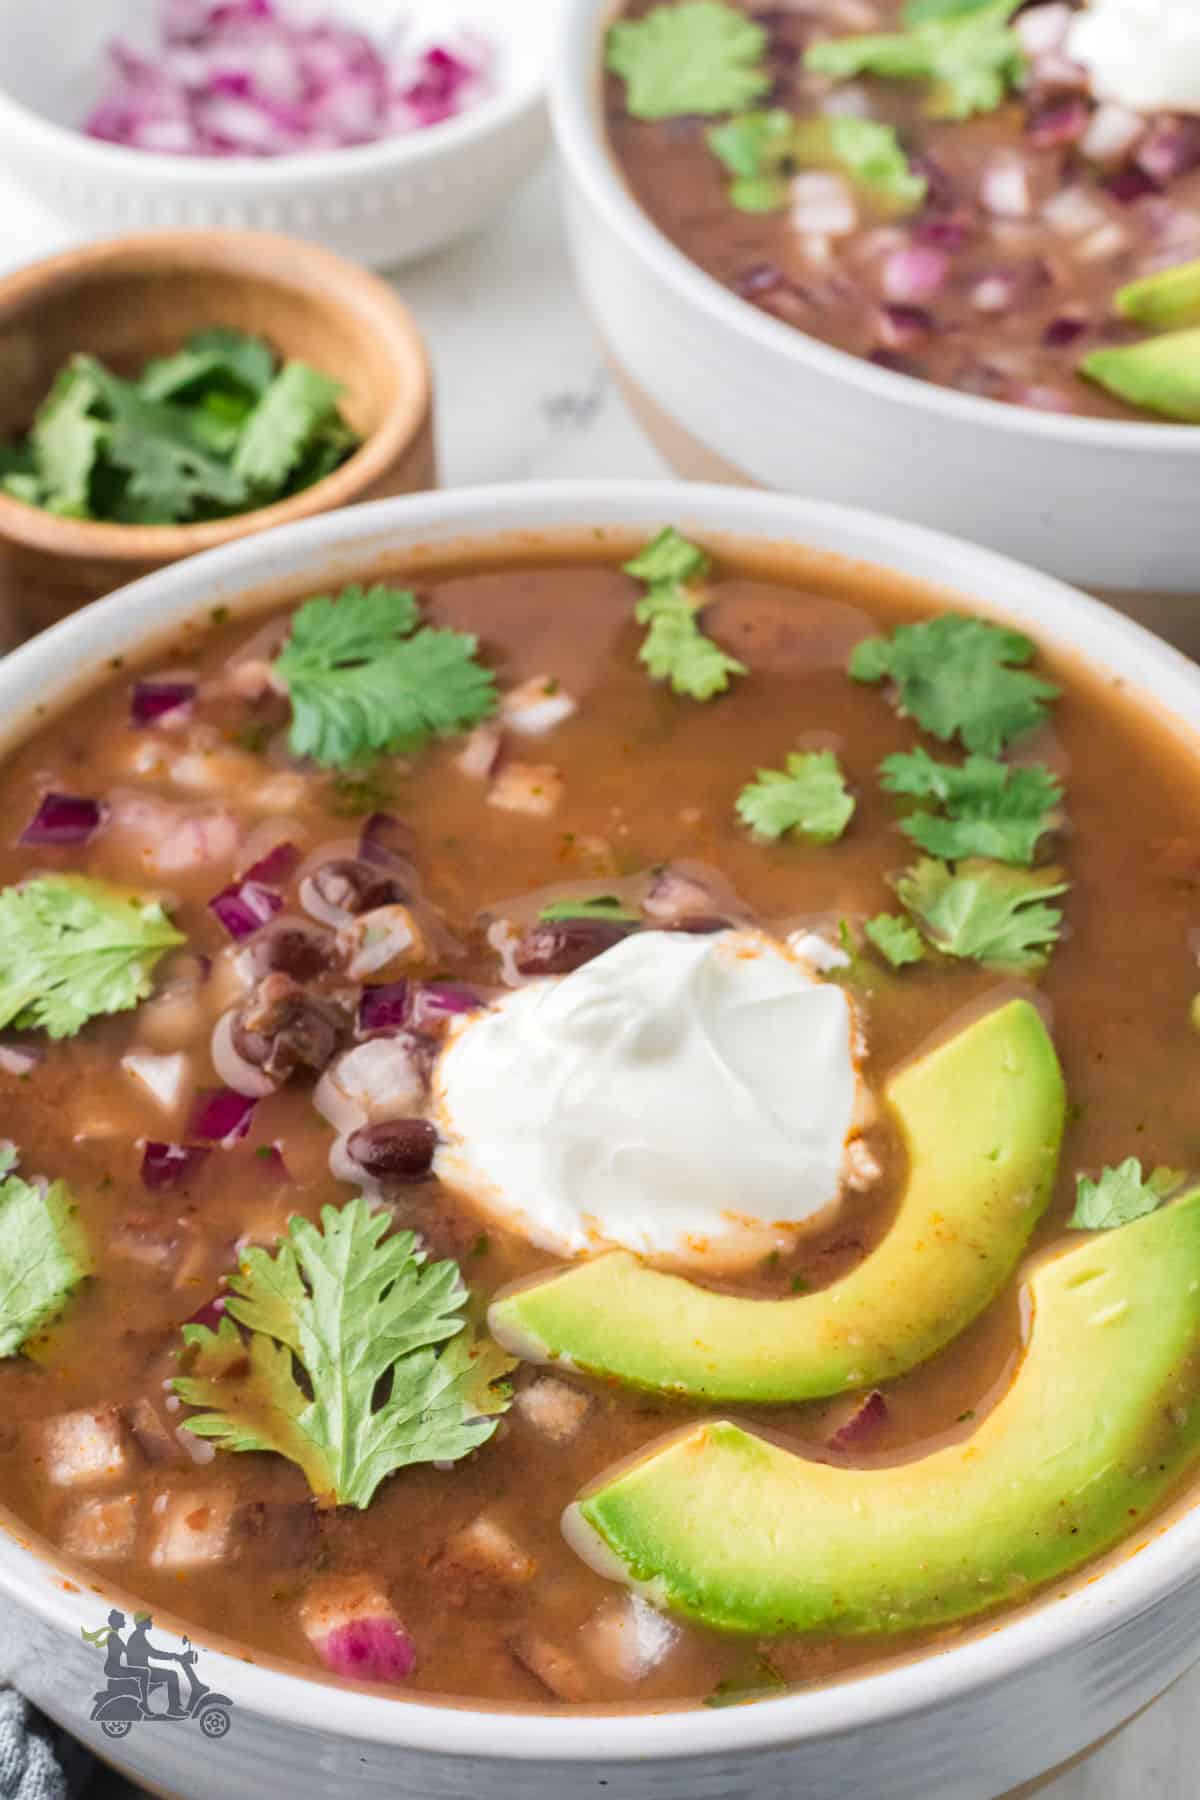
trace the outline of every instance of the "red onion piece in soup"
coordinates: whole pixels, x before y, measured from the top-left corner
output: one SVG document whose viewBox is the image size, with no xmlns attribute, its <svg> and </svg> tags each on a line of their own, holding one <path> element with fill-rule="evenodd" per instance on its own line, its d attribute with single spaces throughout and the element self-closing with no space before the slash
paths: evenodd
<svg viewBox="0 0 1200 1800">
<path fill-rule="evenodd" d="M 188 1135 L 227 1148 L 245 1136 L 249 1130 L 258 1099 L 235 1092 L 228 1087 L 213 1090 L 204 1090 L 197 1097 L 189 1123 Z"/>
<path fill-rule="evenodd" d="M 242 882 L 271 885 L 282 885 L 290 878 L 299 860 L 300 852 L 292 842 L 284 841 L 279 843 L 242 873 L 240 878 Z"/>
<path fill-rule="evenodd" d="M 1164 187 L 1200 166 L 1200 120 L 1171 116 L 1155 121 L 1136 149 L 1133 160 L 1136 167 L 1157 186 Z"/>
<path fill-rule="evenodd" d="M 150 1141 L 144 1143 L 140 1174 L 143 1185 L 150 1191 L 157 1192 L 175 1186 L 197 1174 L 211 1153 L 209 1147 Z"/>
<path fill-rule="evenodd" d="M 881 272 L 882 289 L 887 300 L 900 306 L 919 306 L 938 294 L 947 281 L 951 268 L 950 257 L 942 250 L 931 245 L 909 244 L 885 257 Z"/>
<path fill-rule="evenodd" d="M 222 1318 L 225 1316 L 227 1303 L 224 1296 L 217 1296 L 199 1308 L 183 1322 L 184 1324 L 204 1327 L 215 1332 L 219 1329 Z"/>
<path fill-rule="evenodd" d="M 889 1411 L 883 1394 L 876 1389 L 860 1403 L 857 1409 L 828 1440 L 830 1448 L 839 1451 L 850 1451 L 862 1448 L 889 1420 Z"/>
<path fill-rule="evenodd" d="M 1077 341 L 1088 330 L 1088 320 L 1075 315 L 1064 314 L 1051 321 L 1046 327 L 1042 336 L 1042 344 L 1048 348 L 1064 348 Z"/>
<path fill-rule="evenodd" d="M 236 940 L 250 936 L 262 928 L 282 909 L 283 899 L 277 892 L 257 881 L 247 878 L 224 889 L 209 902 L 209 907 L 231 937 Z"/>
<path fill-rule="evenodd" d="M 1060 147 L 1080 142 L 1086 133 L 1091 117 L 1089 107 L 1081 95 L 1071 95 L 1055 98 L 1031 109 L 1026 125 L 1026 137 L 1034 147 L 1040 149 Z"/>
<path fill-rule="evenodd" d="M 330 1671 L 343 1678 L 371 1682 L 398 1682 L 406 1680 L 416 1668 L 417 1656 L 415 1645 L 397 1621 L 387 1617 L 366 1617 L 348 1620 L 336 1626 L 314 1646 Z"/>
<path fill-rule="evenodd" d="M 1128 205 L 1158 193 L 1157 184 L 1142 170 L 1131 164 L 1119 170 L 1104 182 L 1104 189 L 1121 204 Z"/>
<path fill-rule="evenodd" d="M 403 1029 L 409 1024 L 412 1013 L 412 985 L 407 979 L 364 987 L 361 993 L 357 1017 L 357 1035 L 362 1038 L 384 1035 Z"/>
<path fill-rule="evenodd" d="M 468 985 L 456 982 L 434 980 L 415 984 L 412 999 L 412 1014 L 414 1026 L 419 1030 L 424 1026 L 439 1026 L 452 1017 L 465 1015 L 478 1010 L 483 1003 L 477 991 Z"/>
<path fill-rule="evenodd" d="M 100 803 L 93 798 L 53 792 L 44 795 L 33 817 L 23 830 L 18 841 L 22 846 L 51 847 L 79 846 L 88 842 L 102 823 L 105 812 Z"/>
<path fill-rule="evenodd" d="M 144 680 L 136 683 L 131 696 L 130 721 L 134 727 L 149 726 L 192 705 L 197 695 L 197 684 L 191 680 Z"/>
<path fill-rule="evenodd" d="M 1013 28 L 1026 55 L 1033 60 L 1061 49 L 1071 22 L 1072 7 L 1063 0 L 1051 0 L 1050 4 L 1041 4 L 1028 7 L 1016 18 Z"/>
</svg>

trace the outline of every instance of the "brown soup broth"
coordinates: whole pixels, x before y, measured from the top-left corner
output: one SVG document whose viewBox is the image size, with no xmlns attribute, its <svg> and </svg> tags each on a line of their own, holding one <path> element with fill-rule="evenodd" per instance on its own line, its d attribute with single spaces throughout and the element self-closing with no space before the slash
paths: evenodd
<svg viewBox="0 0 1200 1800">
<path fill-rule="evenodd" d="M 320 1671 L 298 1623 L 298 1602 L 312 1574 L 370 1570 L 388 1590 L 420 1653 L 412 1691 L 504 1703 L 550 1704 L 550 1696 L 508 1646 L 523 1625 L 566 1649 L 614 1588 L 579 1562 L 560 1536 L 559 1515 L 585 1484 L 699 1410 L 601 1386 L 575 1439 L 552 1443 L 515 1407 L 483 1450 L 449 1470 L 418 1466 L 390 1479 L 367 1512 L 314 1512 L 300 1470 L 273 1455 L 224 1455 L 195 1467 L 171 1436 L 183 1415 L 163 1409 L 181 1323 L 213 1296 L 240 1240 L 272 1242 L 290 1216 L 344 1203 L 354 1190 L 328 1172 L 331 1136 L 302 1077 L 260 1102 L 246 1140 L 210 1155 L 194 1179 L 156 1196 L 140 1183 L 141 1141 L 182 1135 L 118 1065 L 129 1048 L 169 1044 L 193 1056 L 199 1086 L 215 1086 L 207 1051 L 213 1022 L 228 1005 L 228 939 L 207 904 L 244 861 L 240 850 L 168 877 L 147 878 L 130 837 L 107 825 L 85 849 L 22 850 L 16 840 L 46 790 L 93 794 L 129 816 L 132 795 L 174 808 L 173 819 L 232 815 L 241 841 L 277 809 L 284 703 L 209 692 L 260 627 L 222 623 L 182 638 L 155 666 L 193 670 L 203 685 L 191 722 L 176 730 L 130 730 L 131 671 L 123 667 L 11 755 L 0 788 L 0 881 L 13 884 L 40 870 L 73 869 L 164 893 L 189 946 L 161 967 L 157 988 L 196 978 L 196 956 L 213 959 L 182 1028 L 154 1001 L 50 1045 L 28 1075 L 0 1072 L 0 1132 L 20 1143 L 22 1166 L 72 1183 L 98 1267 L 36 1356 L 0 1360 L 0 1499 L 26 1527 L 61 1545 L 80 1495 L 48 1484 L 35 1449 L 37 1422 L 74 1409 L 149 1402 L 168 1431 L 167 1460 L 143 1462 L 129 1483 L 150 1516 L 157 1495 L 237 1493 L 244 1527 L 228 1560 L 185 1575 L 153 1569 L 143 1551 L 91 1571 L 200 1629 Z M 457 947 L 425 972 L 497 986 L 499 970 L 485 927 L 495 915 L 524 920 L 568 881 L 618 893 L 653 866 L 680 859 L 719 872 L 766 930 L 868 916 L 894 904 L 885 879 L 910 859 L 876 766 L 920 737 L 877 690 L 848 680 L 845 659 L 857 640 L 943 603 L 871 570 L 780 559 L 719 567 L 705 628 L 751 666 L 726 696 L 704 705 L 671 697 L 637 663 L 636 583 L 604 561 L 505 562 L 420 576 L 430 621 L 477 631 L 503 686 L 552 673 L 580 707 L 531 753 L 562 771 L 563 800 L 548 819 L 499 811 L 455 764 L 457 741 L 385 770 L 388 809 L 404 818 L 427 900 Z M 1195 754 L 1107 682 L 1048 658 L 1064 689 L 1049 725 L 1020 748 L 1054 766 L 1067 783 L 1067 825 L 1054 851 L 1069 875 L 1068 934 L 1038 985 L 1066 1072 L 1073 1109 L 1057 1194 L 1034 1248 L 1058 1242 L 1074 1200 L 1074 1172 L 1123 1160 L 1200 1164 L 1188 1070 L 1197 1052 L 1188 1014 L 1200 865 Z M 864 1462 L 910 1458 L 968 1431 L 1002 1389 L 1021 1349 L 1016 1284 L 969 1332 L 888 1391 L 889 1420 Z M 846 838 L 825 849 L 755 843 L 734 818 L 733 799 L 752 774 L 802 745 L 836 746 L 860 802 Z M 1012 983 L 945 959 L 880 982 L 864 1002 L 868 1078 L 876 1092 L 898 1064 Z M 389 1189 L 397 1222 L 423 1232 L 432 1254 L 456 1257 L 480 1298 L 554 1261 L 431 1179 Z M 749 1295 L 786 1295 L 797 1276 L 816 1289 L 852 1268 L 886 1234 L 906 1173 L 884 1133 L 884 1180 L 791 1254 L 732 1285 Z M 754 1646 L 685 1626 L 678 1647 L 635 1691 L 592 1669 L 588 1703 L 696 1701 L 745 1668 Z M 486 1509 L 537 1562 L 537 1577 L 515 1591 L 472 1578 L 442 1556 L 447 1539 Z M 910 1637 L 894 1642 L 802 1638 L 769 1646 L 771 1661 L 791 1683 L 826 1682 L 931 1641 Z M 295 782 L 287 835 L 307 856 L 355 840 L 362 821 L 335 816 L 346 796 L 330 776 L 308 770 Z M 734 1414 L 819 1457 L 848 1409 L 845 1401 Z M 163 751 L 153 770 L 135 767 L 145 743 Z M 282 1145 L 287 1178 L 264 1151 Z"/>
<path fill-rule="evenodd" d="M 1200 124 L 1185 118 L 1148 121 L 1148 130 L 1173 131 L 1194 148 L 1167 184 L 1148 181 L 1133 158 L 1103 164 L 1087 161 L 1077 140 L 1042 142 L 1037 121 L 1072 110 L 1086 126 L 1091 97 L 1037 89 L 1014 96 L 995 111 L 958 121 L 929 117 L 927 82 L 865 77 L 838 87 L 803 68 L 806 47 L 847 31 L 819 7 L 768 8 L 749 0 L 731 2 L 766 26 L 775 85 L 764 102 L 807 120 L 838 109 L 838 93 L 854 88 L 847 110 L 894 127 L 914 166 L 930 175 L 925 202 L 913 215 L 889 219 L 862 204 L 857 228 L 843 236 L 808 238 L 793 226 L 788 211 L 760 214 L 738 211 L 728 197 L 729 176 L 706 142 L 713 120 L 692 116 L 647 123 L 628 114 L 623 80 L 606 76 L 605 113 L 611 148 L 636 199 L 666 236 L 708 274 L 775 318 L 821 341 L 894 370 L 973 394 L 1040 409 L 1103 418 L 1150 418 L 1076 373 L 1088 351 L 1146 335 L 1115 316 L 1112 298 L 1127 283 L 1200 255 Z M 1028 173 L 1028 212 L 1014 217 L 987 211 L 980 184 L 997 155 L 1018 157 Z M 945 281 L 927 296 L 891 289 L 889 259 L 913 247 L 948 258 Z M 876 0 L 879 31 L 899 30 L 904 0 Z M 1053 200 L 1070 189 L 1086 212 L 1054 214 Z M 620 16 L 639 19 L 661 0 L 630 0 Z"/>
</svg>

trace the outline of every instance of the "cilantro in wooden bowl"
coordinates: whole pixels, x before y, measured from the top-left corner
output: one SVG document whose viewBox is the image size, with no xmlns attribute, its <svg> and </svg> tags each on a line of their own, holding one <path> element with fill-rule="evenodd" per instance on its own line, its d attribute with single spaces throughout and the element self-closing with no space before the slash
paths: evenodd
<svg viewBox="0 0 1200 1800">
<path fill-rule="evenodd" d="M 264 234 L 210 230 L 128 237 L 70 252 L 0 280 L 0 615 L 0 639 L 7 645 L 141 574 L 240 536 L 343 505 L 431 486 L 434 480 L 429 369 L 421 337 L 398 297 L 372 275 L 313 245 Z"/>
</svg>

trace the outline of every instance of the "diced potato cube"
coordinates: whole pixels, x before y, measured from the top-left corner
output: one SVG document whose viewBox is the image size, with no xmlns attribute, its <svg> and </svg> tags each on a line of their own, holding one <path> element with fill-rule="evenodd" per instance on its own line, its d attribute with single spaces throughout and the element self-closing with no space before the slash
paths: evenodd
<svg viewBox="0 0 1200 1800">
<path fill-rule="evenodd" d="M 525 1629 L 509 1640 L 509 1648 L 515 1659 L 549 1691 L 561 1700 L 570 1703 L 580 1703 L 588 1697 L 590 1684 L 584 1668 L 579 1660 L 559 1645 L 535 1630 Z"/>
<path fill-rule="evenodd" d="M 436 1561 L 439 1572 L 505 1585 L 518 1585 L 533 1579 L 538 1565 L 507 1530 L 487 1513 L 480 1515 L 448 1540 Z"/>
<path fill-rule="evenodd" d="M 307 1591 L 300 1608 L 300 1624 L 318 1656 L 335 1675 L 355 1680 L 395 1684 L 406 1680 L 413 1672 L 417 1659 L 415 1646 L 379 1583 L 370 1574 L 353 1577 L 332 1577 L 314 1583 Z"/>
<path fill-rule="evenodd" d="M 138 1499 L 134 1493 L 85 1501 L 71 1514 L 64 1527 L 62 1542 L 64 1551 L 90 1561 L 122 1560 L 132 1555 L 136 1538 Z"/>
<path fill-rule="evenodd" d="M 680 1638 L 679 1627 L 636 1594 L 607 1600 L 581 1629 L 581 1641 L 588 1657 L 598 1668 L 613 1679 L 630 1684 L 641 1681 L 669 1654 Z"/>
<path fill-rule="evenodd" d="M 315 1646 L 343 1627 L 364 1619 L 385 1618 L 396 1620 L 397 1616 L 384 1587 L 374 1576 L 364 1573 L 350 1576 L 329 1576 L 313 1582 L 305 1592 L 300 1608 L 300 1622 L 304 1633 Z"/>
<path fill-rule="evenodd" d="M 515 1404 L 518 1411 L 532 1426 L 554 1443 L 561 1444 L 570 1441 L 578 1432 L 591 1406 L 591 1400 L 588 1395 L 553 1377 L 546 1377 L 536 1380 L 517 1394 Z"/>
<path fill-rule="evenodd" d="M 562 797 L 565 783 L 561 772 L 553 766 L 511 762 L 502 767 L 493 780 L 487 796 L 489 804 L 500 809 L 535 816 L 549 816 L 557 809 Z"/>
<path fill-rule="evenodd" d="M 117 1408 L 110 1407 L 94 1410 L 81 1410 L 49 1419 L 36 1429 L 45 1478 L 54 1485 L 63 1487 L 93 1486 L 128 1477 L 132 1466 L 129 1446 Z"/>
<path fill-rule="evenodd" d="M 553 677 L 536 675 L 504 695 L 501 704 L 502 719 L 509 728 L 524 735 L 535 736 L 549 732 L 577 712 L 578 703 Z"/>
<path fill-rule="evenodd" d="M 170 1570 L 187 1570 L 226 1560 L 230 1554 L 235 1498 L 232 1490 L 214 1489 L 186 1490 L 180 1489 L 160 1498 L 154 1507 L 155 1519 L 149 1559 L 153 1567 Z"/>
</svg>

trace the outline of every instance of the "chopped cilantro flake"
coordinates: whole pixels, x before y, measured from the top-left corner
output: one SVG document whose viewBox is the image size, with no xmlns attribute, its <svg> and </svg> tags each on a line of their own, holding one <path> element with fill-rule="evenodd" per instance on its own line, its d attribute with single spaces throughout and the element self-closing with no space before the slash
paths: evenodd
<svg viewBox="0 0 1200 1800">
<path fill-rule="evenodd" d="M 776 839 L 788 834 L 812 845 L 826 845 L 841 837 L 853 815 L 856 803 L 847 790 L 845 778 L 835 755 L 830 749 L 789 754 L 784 771 L 761 769 L 755 781 L 744 787 L 736 802 L 738 817 L 759 836 Z"/>
<path fill-rule="evenodd" d="M 953 873 L 944 862 L 925 858 L 894 881 L 898 896 L 928 942 L 946 955 L 977 961 L 985 967 L 1029 974 L 1042 968 L 1060 936 L 1062 911 L 1046 903 L 1067 890 L 1059 869 L 1023 871 L 976 859 L 961 863 Z"/>
<path fill-rule="evenodd" d="M 810 47 L 805 58 L 807 69 L 844 81 L 866 74 L 901 80 L 923 80 L 933 84 L 928 110 L 932 116 L 959 119 L 996 110 L 1024 74 L 1026 64 L 1020 41 L 1008 22 L 1023 0 L 912 0 L 904 12 L 905 31 L 856 35 L 818 42 Z"/>
<path fill-rule="evenodd" d="M 639 555 L 624 565 L 626 572 L 649 586 L 636 608 L 636 620 L 648 628 L 638 656 L 654 679 L 667 681 L 676 694 L 703 701 L 727 690 L 731 676 L 747 674 L 745 666 L 731 657 L 701 631 L 697 617 L 703 606 L 703 594 L 695 588 L 711 568 L 706 554 L 671 528 L 667 528 Z"/>
<path fill-rule="evenodd" d="M 882 786 L 890 793 L 935 801 L 945 807 L 948 816 L 942 819 L 922 810 L 903 821 L 900 828 L 927 853 L 953 863 L 973 856 L 1030 867 L 1040 838 L 1050 827 L 1064 796 L 1056 778 L 1047 766 L 1010 767 L 992 757 L 973 755 L 961 766 L 940 763 L 919 749 L 886 758 L 881 769 Z"/>
<path fill-rule="evenodd" d="M 1170 1196 L 1181 1188 L 1186 1178 L 1184 1172 L 1164 1167 L 1157 1168 L 1145 1178 L 1140 1161 L 1131 1156 L 1116 1167 L 1106 1167 L 1096 1180 L 1081 1175 L 1077 1179 L 1077 1204 L 1070 1222 L 1071 1229 L 1104 1230 L 1120 1227 L 1156 1211 Z"/>
<path fill-rule="evenodd" d="M 1047 703 L 1058 696 L 1059 688 L 1027 670 L 1036 648 L 1025 635 L 970 615 L 944 614 L 920 623 L 898 627 L 890 637 L 869 638 L 855 647 L 848 669 L 853 679 L 872 684 L 890 676 L 897 686 L 900 708 L 934 736 L 946 742 L 958 734 L 967 750 L 995 758 L 1014 739 L 1044 722 Z"/>
<path fill-rule="evenodd" d="M 637 119 L 658 120 L 690 114 L 713 115 L 741 110 L 756 101 L 772 84 L 765 60 L 767 31 L 737 8 L 720 0 L 682 0 L 676 4 L 660 4 L 640 19 L 619 21 L 610 28 L 607 40 L 607 67 L 625 81 L 627 111 Z"/>
<path fill-rule="evenodd" d="M 867 920 L 864 926 L 865 935 L 893 968 L 905 967 L 923 961 L 926 948 L 919 933 L 909 921 L 898 916 L 884 913 Z"/>
<path fill-rule="evenodd" d="M 565 899 L 554 902 L 540 910 L 538 917 L 542 921 L 549 922 L 577 919 L 589 919 L 636 922 L 640 915 L 615 895 L 603 895 L 587 898 Z"/>
</svg>

